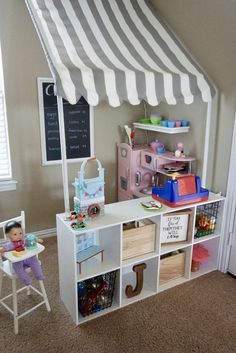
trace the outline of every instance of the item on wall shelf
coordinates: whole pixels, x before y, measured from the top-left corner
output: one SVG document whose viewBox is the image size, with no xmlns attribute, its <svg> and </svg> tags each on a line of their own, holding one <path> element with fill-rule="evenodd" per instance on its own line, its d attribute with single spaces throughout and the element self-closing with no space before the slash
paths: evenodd
<svg viewBox="0 0 236 353">
<path fill-rule="evenodd" d="M 189 121 L 187 120 L 181 120 L 181 126 L 182 126 L 184 127 L 189 126 Z"/>
<path fill-rule="evenodd" d="M 147 128 L 153 130 L 153 127 L 158 129 L 158 131 L 164 131 L 168 132 L 168 130 L 169 128 L 169 130 L 173 129 L 172 132 L 181 132 L 181 127 L 184 132 L 188 131 L 189 127 L 189 121 L 187 120 L 170 120 L 164 119 L 158 114 L 153 114 L 149 116 L 151 117 L 149 118 L 140 118 L 137 123 L 136 121 L 134 124 L 135 127 L 144 129 L 141 125 L 140 127 L 139 124 L 145 124 Z M 161 129 L 163 128 L 168 128 L 168 129 Z"/>
<path fill-rule="evenodd" d="M 88 160 L 84 160 L 78 173 L 78 178 L 75 178 L 75 182 L 72 184 L 75 188 L 74 209 L 76 213 L 85 215 L 85 217 L 95 217 L 99 215 L 104 215 L 104 204 L 105 200 L 104 193 L 104 167 L 103 169 L 100 162 L 97 158 L 93 158 Z M 86 179 L 84 178 L 85 170 L 88 161 L 92 161 L 93 160 L 97 162 L 98 168 L 98 176 L 94 178 Z"/>
<path fill-rule="evenodd" d="M 155 125 L 160 125 L 162 118 L 163 117 L 159 114 L 151 114 L 150 117 L 150 122 Z"/>
<path fill-rule="evenodd" d="M 144 268 L 145 270 L 147 266 L 145 263 L 141 263 L 143 264 L 140 264 L 133 266 L 133 270 L 136 274 L 136 285 L 134 289 L 133 288 L 131 285 L 127 285 L 125 291 L 126 296 L 129 298 L 133 297 L 141 293 L 143 286 L 143 280 Z"/>
<path fill-rule="evenodd" d="M 177 127 L 181 127 L 181 121 L 179 120 L 175 120 L 175 126 Z"/>
<path fill-rule="evenodd" d="M 194 272 L 198 271 L 202 262 L 208 259 L 209 257 L 209 253 L 207 249 L 202 245 L 201 244 L 197 244 L 193 246 L 192 262 L 191 271 Z"/>
<path fill-rule="evenodd" d="M 193 213 L 191 209 L 187 209 L 183 211 L 179 211 L 163 215 L 161 223 L 160 235 L 160 239 L 161 243 L 177 242 L 186 241 L 188 237 L 190 237 L 192 232 L 193 224 Z"/>
<path fill-rule="evenodd" d="M 141 117 L 143 118 L 139 118 L 138 122 L 144 124 L 150 124 L 150 119 L 149 118 Z"/>
<path fill-rule="evenodd" d="M 154 187 L 152 190 L 152 197 L 165 204 L 171 207 L 175 207 L 192 203 L 208 200 L 209 194 L 209 190 L 205 189 L 206 188 L 201 187 L 200 178 L 199 176 L 188 175 L 186 176 L 180 176 L 175 179 L 171 179 L 166 182 L 163 186 L 159 187 Z"/>
</svg>

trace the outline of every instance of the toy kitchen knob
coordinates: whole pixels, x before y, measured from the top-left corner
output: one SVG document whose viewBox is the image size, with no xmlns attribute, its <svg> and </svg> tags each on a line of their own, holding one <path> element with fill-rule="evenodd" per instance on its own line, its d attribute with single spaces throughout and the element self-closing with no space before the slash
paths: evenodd
<svg viewBox="0 0 236 353">
<path fill-rule="evenodd" d="M 38 248 L 37 247 L 37 237 L 33 234 L 27 234 L 25 238 L 25 242 L 26 248 L 30 250 Z"/>
</svg>

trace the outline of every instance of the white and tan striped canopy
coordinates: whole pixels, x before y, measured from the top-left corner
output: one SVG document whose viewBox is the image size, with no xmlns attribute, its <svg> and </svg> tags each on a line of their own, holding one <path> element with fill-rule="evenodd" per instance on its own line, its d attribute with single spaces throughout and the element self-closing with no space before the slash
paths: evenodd
<svg viewBox="0 0 236 353">
<path fill-rule="evenodd" d="M 175 105 L 178 99 L 183 99 L 186 104 L 193 103 L 194 96 L 201 95 L 203 102 L 209 102 L 214 95 L 215 90 L 205 75 L 168 27 L 151 8 L 147 0 L 25 0 L 38 32 L 49 63 L 52 74 L 56 82 L 57 94 L 68 100 L 71 104 L 75 104 L 82 95 L 93 107 L 103 100 L 107 100 L 111 106 L 119 106 L 124 100 L 134 105 L 139 104 L 141 100 L 145 100 L 151 105 L 157 105 L 162 101 Z"/>
</svg>

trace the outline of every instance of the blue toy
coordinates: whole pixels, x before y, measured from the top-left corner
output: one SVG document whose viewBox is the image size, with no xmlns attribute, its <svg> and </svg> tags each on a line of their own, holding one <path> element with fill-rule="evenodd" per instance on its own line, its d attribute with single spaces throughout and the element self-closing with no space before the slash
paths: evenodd
<svg viewBox="0 0 236 353">
<path fill-rule="evenodd" d="M 156 199 L 162 203 L 167 205 L 171 207 L 175 207 L 184 205 L 208 200 L 209 195 L 209 191 L 201 186 L 200 180 L 200 176 L 187 175 L 189 176 L 181 176 L 174 179 L 169 180 L 161 187 L 154 187 L 152 190 L 152 198 Z"/>
<path fill-rule="evenodd" d="M 37 247 L 37 237 L 33 234 L 29 233 L 31 234 L 27 234 L 25 237 L 25 240 L 26 248 L 30 250 L 36 249 Z"/>
</svg>

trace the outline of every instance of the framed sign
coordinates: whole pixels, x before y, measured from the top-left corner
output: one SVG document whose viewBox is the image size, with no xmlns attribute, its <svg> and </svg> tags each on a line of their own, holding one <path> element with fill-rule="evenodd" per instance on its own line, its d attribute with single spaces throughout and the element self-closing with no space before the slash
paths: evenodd
<svg viewBox="0 0 236 353">
<path fill-rule="evenodd" d="M 166 214 L 162 216 L 161 227 L 161 232 L 160 236 L 161 240 L 161 243 L 165 243 L 182 241 L 186 241 L 191 235 L 193 223 L 193 211 L 190 209 L 188 209 L 183 211 Z"/>
<path fill-rule="evenodd" d="M 67 161 L 70 162 L 77 162 L 94 156 L 94 124 L 93 109 L 82 96 L 79 101 L 74 105 L 69 104 L 67 101 L 63 99 L 63 107 Z M 58 115 L 57 98 L 54 93 L 54 80 L 50 78 L 37 78 L 38 88 L 39 111 L 40 119 L 41 144 L 42 156 L 42 164 L 46 165 L 61 164 L 61 154 L 60 137 Z"/>
</svg>

